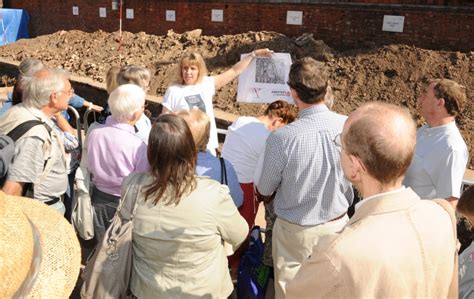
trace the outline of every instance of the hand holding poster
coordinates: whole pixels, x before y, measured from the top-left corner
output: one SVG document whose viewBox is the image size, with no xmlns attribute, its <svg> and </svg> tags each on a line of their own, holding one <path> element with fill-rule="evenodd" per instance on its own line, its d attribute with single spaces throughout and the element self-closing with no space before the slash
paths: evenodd
<svg viewBox="0 0 474 299">
<path fill-rule="evenodd" d="M 273 53 L 271 58 L 256 57 L 246 69 L 239 77 L 237 96 L 237 102 L 264 103 L 270 103 L 277 100 L 283 100 L 293 104 L 289 88 L 286 84 L 291 64 L 291 57 L 289 53 Z M 248 55 L 249 54 L 241 54 L 241 60 Z"/>
</svg>

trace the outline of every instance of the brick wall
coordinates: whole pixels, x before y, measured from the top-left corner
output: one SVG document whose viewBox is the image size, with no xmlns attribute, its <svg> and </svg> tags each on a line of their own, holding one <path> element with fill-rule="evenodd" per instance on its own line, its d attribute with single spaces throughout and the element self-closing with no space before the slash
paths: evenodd
<svg viewBox="0 0 474 299">
<path fill-rule="evenodd" d="M 294 3 L 308 1 L 282 1 L 278 3 L 265 1 L 180 1 L 125 0 L 125 8 L 134 8 L 134 20 L 123 17 L 123 30 L 134 32 L 144 31 L 150 34 L 163 35 L 170 29 L 180 33 L 197 28 L 203 29 L 203 34 L 211 35 L 234 34 L 249 31 L 267 30 L 280 32 L 289 36 L 298 36 L 306 32 L 313 33 L 316 39 L 322 39 L 331 46 L 339 49 L 346 48 L 356 48 L 391 43 L 401 43 L 433 49 L 444 49 L 470 51 L 474 50 L 474 6 L 469 5 L 472 1 L 458 0 L 448 1 L 440 0 L 356 0 L 307 3 Z M 33 36 L 51 33 L 61 30 L 77 29 L 90 32 L 98 30 L 115 31 L 119 29 L 119 10 L 111 10 L 112 0 L 11 0 L 3 2 L 6 7 L 26 9 L 31 16 L 30 31 Z M 405 16 L 404 29 L 402 33 L 381 31 L 384 15 Z M 302 25 L 286 25 L 287 10 L 303 12 Z M 224 22 L 211 22 L 211 9 L 222 9 L 224 17 Z M 176 14 L 176 22 L 165 21 L 165 10 L 174 10 Z M 107 18 L 99 18 L 99 7 L 106 8 Z M 72 16 L 72 6 L 79 6 L 79 16 Z"/>
</svg>

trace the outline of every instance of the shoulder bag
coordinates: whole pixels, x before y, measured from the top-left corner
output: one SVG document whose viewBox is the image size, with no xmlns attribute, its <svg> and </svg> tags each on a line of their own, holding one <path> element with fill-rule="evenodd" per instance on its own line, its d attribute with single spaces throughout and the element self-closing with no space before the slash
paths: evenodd
<svg viewBox="0 0 474 299">
<path fill-rule="evenodd" d="M 136 203 L 141 187 L 142 182 L 146 173 L 133 173 L 127 178 L 128 182 L 123 182 L 127 187 L 122 193 L 120 204 L 110 226 L 109 226 L 103 239 L 98 245 L 88 261 L 81 276 L 84 282 L 81 289 L 81 298 L 102 299 L 107 298 L 125 298 L 128 291 L 132 268 L 132 240 L 133 220 L 136 210 Z"/>
<path fill-rule="evenodd" d="M 86 167 L 82 165 L 77 170 L 75 180 L 76 185 L 76 189 L 74 193 L 74 205 L 72 214 L 71 219 L 72 224 L 76 231 L 83 240 L 89 240 L 94 237 L 93 208 L 91 203 L 90 184 L 90 175 Z"/>
</svg>

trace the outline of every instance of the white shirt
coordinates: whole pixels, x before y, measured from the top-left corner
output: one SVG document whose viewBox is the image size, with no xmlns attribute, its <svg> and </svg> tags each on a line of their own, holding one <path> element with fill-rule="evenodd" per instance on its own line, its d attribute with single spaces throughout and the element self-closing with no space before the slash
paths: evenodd
<svg viewBox="0 0 474 299">
<path fill-rule="evenodd" d="M 151 130 L 151 122 L 149 118 L 144 114 L 142 114 L 142 115 L 135 125 L 135 127 L 137 131 L 135 135 L 147 144 L 148 144 L 149 135 Z"/>
<path fill-rule="evenodd" d="M 270 133 L 270 132 L 261 121 L 254 117 L 243 116 L 238 118 L 228 129 L 222 152 L 223 157 L 231 162 L 237 174 L 240 183 L 250 183 L 254 182 L 254 175 L 257 162 L 259 157 L 265 150 L 266 141 Z"/>
<path fill-rule="evenodd" d="M 196 107 L 200 109 L 208 115 L 210 119 L 210 139 L 207 148 L 213 151 L 218 147 L 218 139 L 215 118 L 213 108 L 212 98 L 215 93 L 215 85 L 214 78 L 206 75 L 201 82 L 193 85 L 174 85 L 169 87 L 166 92 L 163 99 L 162 105 L 172 112 L 177 112 L 181 110 L 185 110 L 188 111 L 194 107 Z"/>
<path fill-rule="evenodd" d="M 460 197 L 460 190 L 464 173 L 468 160 L 468 152 L 467 147 L 454 121 L 445 125 L 431 128 L 427 124 L 417 130 L 417 143 L 415 152 L 412 163 L 407 171 L 404 181 L 404 185 L 411 188 L 423 199 Z"/>
</svg>

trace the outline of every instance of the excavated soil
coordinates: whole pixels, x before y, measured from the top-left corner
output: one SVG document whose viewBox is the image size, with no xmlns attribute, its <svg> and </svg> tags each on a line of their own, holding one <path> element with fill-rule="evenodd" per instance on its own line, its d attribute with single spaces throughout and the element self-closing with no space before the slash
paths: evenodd
<svg viewBox="0 0 474 299">
<path fill-rule="evenodd" d="M 199 29 L 181 34 L 170 31 L 164 36 L 149 35 L 142 32 L 135 34 L 124 32 L 121 39 L 118 33 L 70 31 L 63 31 L 27 40 L 21 40 L 13 44 L 0 47 L 0 57 L 21 61 L 24 57 L 36 57 L 50 66 L 60 66 L 80 76 L 86 76 L 103 83 L 107 69 L 113 65 L 137 64 L 146 66 L 153 74 L 150 93 L 162 96 L 172 80 L 177 62 L 184 51 L 194 48 L 205 57 L 210 74 L 217 74 L 230 67 L 240 59 L 240 54 L 252 51 L 254 49 L 267 47 L 277 52 L 289 52 L 293 59 L 310 56 L 327 63 L 331 73 L 331 80 L 336 100 L 333 109 L 339 113 L 348 114 L 364 102 L 377 100 L 407 106 L 411 111 L 420 125 L 423 120 L 416 114 L 416 100 L 423 89 L 424 84 L 431 78 L 442 77 L 455 80 L 468 88 L 468 102 L 462 115 L 458 120 L 459 126 L 471 153 L 469 167 L 474 169 L 473 152 L 474 135 L 473 106 L 474 66 L 473 62 L 474 52 L 453 52 L 428 50 L 406 45 L 389 45 L 377 48 L 346 51 L 338 51 L 329 47 L 322 41 L 313 39 L 310 35 L 303 35 L 297 38 L 291 38 L 275 32 L 250 32 L 236 35 L 210 36 L 202 36 Z M 214 106 L 227 112 L 243 115 L 255 115 L 262 109 L 261 105 L 236 103 L 237 79 L 219 90 L 214 98 Z"/>
</svg>

